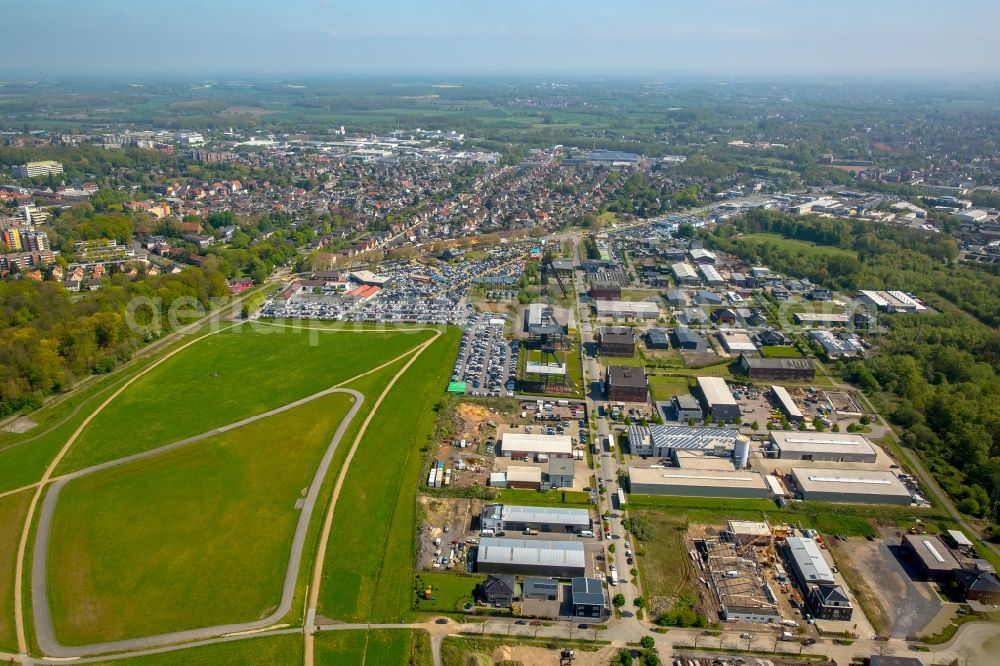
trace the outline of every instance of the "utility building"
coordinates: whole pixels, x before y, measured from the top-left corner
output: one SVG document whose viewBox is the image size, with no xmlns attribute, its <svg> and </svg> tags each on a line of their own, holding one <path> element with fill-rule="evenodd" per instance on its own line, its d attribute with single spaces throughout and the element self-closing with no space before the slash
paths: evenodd
<svg viewBox="0 0 1000 666">
<path fill-rule="evenodd" d="M 599 332 L 600 341 L 599 348 L 601 356 L 623 357 L 630 358 L 634 356 L 635 340 L 635 336 L 633 330 L 627 327 L 602 327 Z"/>
</svg>

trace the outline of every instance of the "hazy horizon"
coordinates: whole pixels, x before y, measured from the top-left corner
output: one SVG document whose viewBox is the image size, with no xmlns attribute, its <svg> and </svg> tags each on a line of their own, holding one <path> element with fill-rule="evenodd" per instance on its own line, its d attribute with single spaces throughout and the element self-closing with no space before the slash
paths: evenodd
<svg viewBox="0 0 1000 666">
<path fill-rule="evenodd" d="M 256 0 L 204 2 L 181 0 L 142 4 L 118 0 L 84 3 L 65 0 L 34 0 L 5 8 L 11 29 L 0 44 L 0 71 L 7 77 L 190 77 L 288 76 L 350 78 L 358 76 L 607 77 L 708 76 L 733 79 L 820 76 L 904 79 L 1000 79 L 1000 48 L 992 32 L 1000 17 L 1000 3 L 977 0 L 957 0 L 946 4 L 929 0 L 868 2 L 848 0 L 829 5 L 805 0 L 703 0 L 697 4 L 666 0 L 627 0 L 613 5 L 595 0 L 532 2 L 524 0 L 492 4 L 456 0 L 416 3 L 392 0 L 376 3 L 345 3 L 329 0 L 277 3 Z"/>
</svg>

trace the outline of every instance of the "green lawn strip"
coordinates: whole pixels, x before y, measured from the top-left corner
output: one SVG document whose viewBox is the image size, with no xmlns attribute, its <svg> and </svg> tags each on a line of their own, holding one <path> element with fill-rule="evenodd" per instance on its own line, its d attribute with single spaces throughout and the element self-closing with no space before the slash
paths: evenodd
<svg viewBox="0 0 1000 666">
<path fill-rule="evenodd" d="M 270 666 L 297 666 L 303 662 L 303 640 L 300 634 L 287 634 L 283 635 L 247 638 L 221 643 L 187 648 L 149 655 L 92 663 L 92 666 L 173 666 L 177 664 L 188 666 L 244 666 L 248 664 L 266 664 Z"/>
<path fill-rule="evenodd" d="M 208 337 L 143 376 L 112 402 L 88 425 L 56 471 L 64 473 L 182 439 L 277 407 L 326 388 L 400 354 L 424 340 L 430 333 L 317 333 L 274 327 L 257 327 L 257 332 L 246 326 Z"/>
<path fill-rule="evenodd" d="M 450 328 L 421 355 L 393 387 L 368 427 L 350 467 L 335 510 L 331 538 L 323 568 L 324 580 L 317 613 L 330 618 L 347 621 L 375 621 L 375 617 L 395 619 L 409 617 L 413 564 L 413 543 L 416 517 L 415 494 L 422 461 L 436 418 L 435 403 L 442 397 L 461 331 Z"/>
<path fill-rule="evenodd" d="M 690 509 L 723 513 L 734 512 L 743 514 L 752 513 L 759 515 L 763 512 L 771 512 L 776 513 L 780 511 L 773 501 L 765 499 L 709 498 L 701 497 L 665 496 L 651 495 L 629 494 L 628 501 L 630 508 L 646 507 L 651 508 L 671 508 Z"/>
<path fill-rule="evenodd" d="M 300 514 L 294 505 L 303 495 L 333 434 L 352 402 L 347 394 L 331 394 L 272 417 L 152 458 L 137 461 L 79 478 L 64 486 L 53 520 L 49 566 L 49 598 L 57 639 L 70 645 L 117 640 L 226 623 L 253 621 L 272 611 L 280 599 L 291 540 Z"/>
<path fill-rule="evenodd" d="M 404 629 L 394 630 L 367 630 L 322 632 L 315 637 L 314 662 L 317 666 L 338 666 L 342 664 L 382 666 L 431 666 L 432 660 L 429 635 L 425 631 Z"/>
<path fill-rule="evenodd" d="M 767 358 L 801 358 L 802 354 L 796 349 L 790 346 L 762 346 L 760 350 L 761 355 Z"/>
<path fill-rule="evenodd" d="M 485 575 L 475 575 L 460 573 L 419 572 L 414 575 L 413 586 L 414 598 L 413 609 L 418 612 L 445 612 L 450 613 L 461 612 L 464 604 L 474 601 L 476 587 L 486 579 Z M 431 588 L 432 594 L 430 599 L 426 599 L 424 592 L 427 587 Z"/>
<path fill-rule="evenodd" d="M 520 489 L 506 488 L 497 491 L 496 498 L 501 499 L 505 502 L 520 503 L 528 503 L 533 505 L 550 506 L 563 506 L 570 507 L 590 504 L 590 494 L 586 492 L 554 490 L 543 492 L 527 489 Z"/>
<path fill-rule="evenodd" d="M 14 586 L 16 566 L 16 557 L 21 531 L 31 497 L 31 491 L 26 491 L 0 498 L 0 649 L 16 652 L 17 643 L 14 624 Z"/>
</svg>

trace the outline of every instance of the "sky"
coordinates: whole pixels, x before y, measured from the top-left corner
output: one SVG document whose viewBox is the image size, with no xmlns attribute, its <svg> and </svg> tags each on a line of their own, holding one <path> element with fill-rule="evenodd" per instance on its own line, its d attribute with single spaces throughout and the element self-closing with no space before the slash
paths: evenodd
<svg viewBox="0 0 1000 666">
<path fill-rule="evenodd" d="M 651 74 L 783 75 L 868 74 L 910 77 L 1000 77 L 1000 43 L 994 33 L 1000 22 L 999 0 L 352 0 L 6 0 L 2 14 L 7 27 L 0 42 L 0 70 L 5 76 L 134 75 L 176 75 L 203 77 L 222 75 L 535 75 L 556 74 L 640 76 Z"/>
</svg>

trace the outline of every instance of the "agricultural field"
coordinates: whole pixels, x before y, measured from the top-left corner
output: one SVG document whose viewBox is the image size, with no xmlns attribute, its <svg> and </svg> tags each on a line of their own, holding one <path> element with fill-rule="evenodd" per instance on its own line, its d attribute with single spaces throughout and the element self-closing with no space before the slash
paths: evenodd
<svg viewBox="0 0 1000 666">
<path fill-rule="evenodd" d="M 324 389 L 397 356 L 428 338 L 430 332 L 354 332 L 316 326 L 313 333 L 298 329 L 259 325 L 253 328 L 242 326 L 209 336 L 139 378 L 92 420 L 56 470 L 60 474 L 167 444 L 272 409 Z"/>
<path fill-rule="evenodd" d="M 348 472 L 334 512 L 332 535 L 335 545 L 328 550 L 318 611 L 322 616 L 345 621 L 398 622 L 409 618 L 412 604 L 413 538 L 417 518 L 415 498 L 419 474 L 432 436 L 438 408 L 456 352 L 460 330 L 449 329 L 427 348 L 392 388 L 364 434 Z"/>
<path fill-rule="evenodd" d="M 53 520 L 48 574 L 50 603 L 57 639 L 66 644 L 85 644 L 258 619 L 274 609 L 280 599 L 291 541 L 300 513 L 295 504 L 301 500 L 334 433 L 355 400 L 348 394 L 336 393 L 182 448 L 80 477 L 64 486 Z"/>
<path fill-rule="evenodd" d="M 13 618 L 14 612 L 14 583 L 16 554 L 21 530 L 31 497 L 29 492 L 26 491 L 0 498 L 0 649 L 16 650 L 16 640 Z"/>
<path fill-rule="evenodd" d="M 425 631 L 399 629 L 401 630 L 343 631 L 322 632 L 315 637 L 315 664 L 322 666 L 332 666 L 343 664 L 380 666 L 385 665 L 430 666 L 432 662 L 429 636 Z"/>
<path fill-rule="evenodd" d="M 271 666 L 297 666 L 303 662 L 303 641 L 301 635 L 297 634 L 258 637 L 183 649 L 183 651 L 171 651 L 155 654 L 93 663 L 93 666 L 173 666 L 181 662 L 187 666 L 243 666 L 247 664 L 267 664 Z"/>
</svg>

